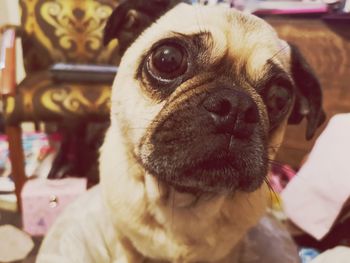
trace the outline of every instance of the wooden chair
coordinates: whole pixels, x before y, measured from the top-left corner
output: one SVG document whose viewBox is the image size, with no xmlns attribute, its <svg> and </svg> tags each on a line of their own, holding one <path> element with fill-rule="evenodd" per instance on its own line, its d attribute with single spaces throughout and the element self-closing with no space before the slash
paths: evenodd
<svg viewBox="0 0 350 263">
<path fill-rule="evenodd" d="M 56 81 L 50 67 L 56 63 L 66 63 L 104 65 L 118 65 L 120 58 L 117 49 L 118 41 L 112 41 L 106 48 L 102 44 L 103 30 L 106 21 L 119 1 L 116 0 L 19 0 L 21 11 L 21 26 L 8 25 L 1 27 L 0 32 L 2 38 L 0 60 L 0 90 L 4 106 L 3 115 L 5 122 L 6 133 L 8 137 L 10 157 L 18 204 L 20 209 L 20 192 L 26 180 L 23 156 L 21 123 L 29 121 L 33 122 L 78 123 L 85 123 L 95 121 L 107 121 L 109 115 L 110 81 L 97 81 L 87 82 L 83 79 L 71 81 Z M 20 37 L 22 41 L 24 64 L 26 78 L 16 85 L 15 44 L 16 37 Z"/>
</svg>

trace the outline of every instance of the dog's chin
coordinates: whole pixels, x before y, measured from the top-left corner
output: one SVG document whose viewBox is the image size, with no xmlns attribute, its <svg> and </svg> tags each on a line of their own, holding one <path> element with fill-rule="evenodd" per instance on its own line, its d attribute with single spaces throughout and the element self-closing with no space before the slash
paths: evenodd
<svg viewBox="0 0 350 263">
<path fill-rule="evenodd" d="M 235 180 L 230 180 L 230 178 L 234 178 L 238 172 L 233 166 L 231 158 L 212 158 L 207 160 L 198 162 L 188 167 L 184 167 L 182 170 L 181 175 L 173 175 L 163 180 L 179 192 L 189 193 L 197 195 L 206 194 L 223 194 L 232 193 L 238 188 L 238 182 Z"/>
<path fill-rule="evenodd" d="M 161 174 L 157 172 L 158 161 L 147 162 L 142 164 L 146 171 L 156 179 L 160 183 L 171 190 L 168 191 L 174 191 L 179 195 L 191 195 L 196 197 L 207 198 L 220 195 L 228 195 L 233 194 L 237 191 L 251 192 L 259 188 L 263 182 L 265 177 L 266 166 L 262 165 L 259 169 L 254 170 L 249 168 L 244 169 L 237 164 L 237 158 L 229 154 L 219 154 L 207 159 L 199 161 L 193 161 L 188 164 L 171 171 L 169 171 L 165 174 Z"/>
</svg>

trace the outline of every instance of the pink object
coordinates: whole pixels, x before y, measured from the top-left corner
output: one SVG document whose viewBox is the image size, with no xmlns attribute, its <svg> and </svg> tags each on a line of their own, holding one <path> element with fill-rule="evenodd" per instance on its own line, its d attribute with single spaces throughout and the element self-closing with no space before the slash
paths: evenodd
<svg viewBox="0 0 350 263">
<path fill-rule="evenodd" d="M 294 177 L 296 173 L 293 169 L 293 168 L 288 165 L 276 164 L 272 164 L 268 179 L 269 179 L 270 184 L 274 191 L 278 192 L 276 193 L 281 193 L 286 186 L 289 182 Z"/>
<path fill-rule="evenodd" d="M 323 238 L 329 231 L 333 225 L 346 201 L 350 196 L 350 114 L 340 114 L 333 117 L 328 124 L 326 128 L 317 140 L 308 158 L 297 174 L 284 190 L 281 195 L 283 202 L 285 212 L 290 219 L 303 230 L 319 240 Z"/>
<path fill-rule="evenodd" d="M 23 188 L 21 195 L 22 201 L 22 218 L 24 231 L 33 236 L 39 236 L 44 235 L 55 220 L 68 204 L 75 200 L 79 195 L 86 191 L 87 185 L 87 180 L 84 178 L 67 178 L 65 179 L 54 180 L 40 179 L 35 179 L 27 181 Z"/>
<path fill-rule="evenodd" d="M 328 8 L 325 6 L 326 7 L 312 8 L 307 9 L 303 8 L 285 9 L 287 10 L 279 9 L 275 9 L 261 10 L 257 10 L 257 11 L 253 13 L 257 15 L 262 14 L 280 15 L 297 14 L 307 14 L 322 13 L 326 13 L 328 12 Z"/>
</svg>

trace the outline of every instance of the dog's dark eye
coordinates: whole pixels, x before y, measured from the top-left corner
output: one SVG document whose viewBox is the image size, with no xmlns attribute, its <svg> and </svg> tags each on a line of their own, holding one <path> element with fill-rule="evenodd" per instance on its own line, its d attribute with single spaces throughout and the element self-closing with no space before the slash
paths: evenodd
<svg viewBox="0 0 350 263">
<path fill-rule="evenodd" d="M 164 44 L 157 47 L 151 54 L 148 59 L 147 64 L 147 69 L 151 76 L 159 80 L 172 80 L 182 75 L 186 72 L 187 68 L 187 58 L 186 54 L 184 50 L 180 45 L 174 44 Z"/>
<path fill-rule="evenodd" d="M 272 85 L 265 91 L 264 98 L 266 104 L 270 119 L 270 122 L 271 126 L 272 126 L 276 125 L 283 115 L 287 113 L 293 97 L 292 94 L 291 89 L 289 86 L 277 84 L 273 84 L 275 85 Z"/>
</svg>

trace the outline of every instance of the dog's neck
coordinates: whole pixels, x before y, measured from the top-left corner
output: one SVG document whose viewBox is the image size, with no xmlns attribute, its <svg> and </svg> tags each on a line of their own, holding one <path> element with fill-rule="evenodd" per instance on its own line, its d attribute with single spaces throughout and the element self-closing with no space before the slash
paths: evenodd
<svg viewBox="0 0 350 263">
<path fill-rule="evenodd" d="M 262 187 L 254 193 L 237 192 L 231 196 L 218 196 L 205 200 L 200 200 L 195 204 L 184 206 L 172 203 L 171 197 L 165 200 L 154 178 L 146 173 L 142 167 L 130 161 L 131 153 L 127 152 L 126 142 L 121 140 L 122 136 L 115 136 L 122 131 L 113 125 L 106 135 L 108 143 L 102 147 L 101 157 L 105 161 L 101 163 L 101 182 L 105 199 L 108 207 L 112 213 L 112 218 L 118 234 L 126 243 L 123 247 L 131 257 L 142 257 L 173 262 L 220 262 L 232 252 L 234 248 L 246 233 L 248 229 L 255 225 L 266 209 L 266 188 Z M 110 156 L 111 151 L 116 155 Z M 131 260 L 127 262 L 140 262 Z"/>
</svg>

